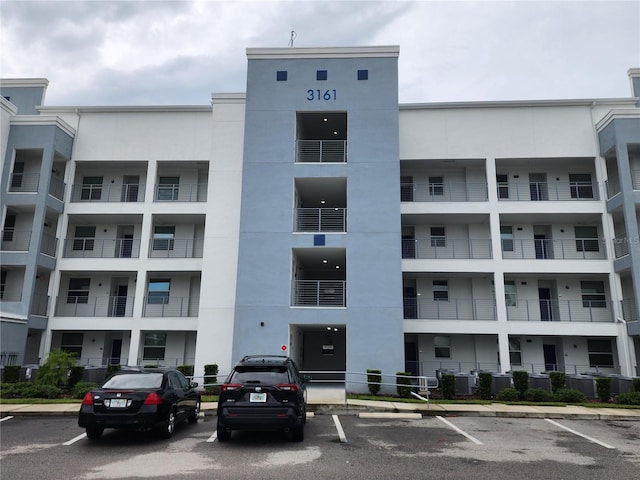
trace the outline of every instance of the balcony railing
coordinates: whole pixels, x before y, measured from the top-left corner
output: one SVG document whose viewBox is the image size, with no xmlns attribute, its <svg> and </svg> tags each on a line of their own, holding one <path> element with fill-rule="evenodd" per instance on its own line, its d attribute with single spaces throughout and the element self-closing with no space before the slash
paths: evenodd
<svg viewBox="0 0 640 480">
<path fill-rule="evenodd" d="M 145 297 L 143 316 L 146 317 L 197 317 L 199 313 L 199 296 L 185 296 L 181 297 L 172 295 L 168 297 Z"/>
<path fill-rule="evenodd" d="M 140 239 L 120 238 L 114 239 L 76 238 L 70 238 L 65 240 L 64 253 L 64 258 L 138 258 L 140 251 Z"/>
<path fill-rule="evenodd" d="M 346 208 L 295 208 L 295 232 L 346 232 Z"/>
<path fill-rule="evenodd" d="M 573 322 L 613 322 L 614 318 L 612 304 L 604 300 L 560 300 L 533 299 L 529 300 L 518 300 L 516 305 L 512 306 L 507 306 L 507 320 L 514 321 L 550 321 Z"/>
<path fill-rule="evenodd" d="M 492 321 L 497 319 L 495 301 L 491 299 L 455 298 L 447 300 L 436 300 L 419 297 L 404 297 L 403 301 L 404 309 L 404 319 L 411 319 L 448 320 L 487 320 Z"/>
<path fill-rule="evenodd" d="M 502 257 L 505 259 L 558 259 L 573 260 L 577 259 L 602 260 L 607 258 L 606 249 L 606 245 L 603 239 L 595 238 L 575 238 L 573 239 L 556 240 L 548 239 L 502 240 Z"/>
<path fill-rule="evenodd" d="M 499 373 L 501 370 L 499 363 L 483 362 L 466 362 L 451 360 L 444 360 L 440 361 L 414 361 L 411 366 L 417 370 L 418 375 L 434 376 L 438 373 L 476 373 L 484 371 L 489 372 Z M 561 371 L 566 373 L 567 375 L 597 372 L 610 373 L 620 373 L 619 367 L 605 367 L 591 366 L 586 364 L 544 363 L 524 363 L 520 364 L 511 364 L 512 370 L 526 370 L 532 374 L 536 374 L 553 371 Z"/>
<path fill-rule="evenodd" d="M 492 259 L 491 243 L 491 239 L 458 239 L 440 238 L 422 239 L 402 239 L 402 258 L 409 259 Z"/>
<path fill-rule="evenodd" d="M 30 310 L 31 315 L 42 316 L 47 316 L 48 305 L 50 297 L 46 295 L 42 294 L 34 294 L 32 297 L 31 309 Z"/>
<path fill-rule="evenodd" d="M 1 244 L 1 251 L 17 251 L 24 252 L 28 251 L 32 232 L 30 231 L 17 231 L 10 229 L 12 230 L 4 230 L 0 232 Z"/>
<path fill-rule="evenodd" d="M 208 184 L 188 184 L 182 183 L 180 184 L 157 184 L 155 187 L 155 191 L 154 202 L 207 202 L 207 192 Z"/>
<path fill-rule="evenodd" d="M 203 258 L 204 239 L 195 239 L 163 238 L 161 239 L 151 239 L 149 247 L 149 258 Z"/>
<path fill-rule="evenodd" d="M 638 310 L 636 302 L 632 297 L 628 299 L 623 299 L 621 302 L 621 307 L 623 318 L 626 322 L 631 322 L 640 320 L 640 316 L 638 314 Z"/>
<path fill-rule="evenodd" d="M 71 202 L 144 202 L 145 184 L 139 184 L 106 183 L 108 184 L 82 184 L 72 185 Z"/>
<path fill-rule="evenodd" d="M 2 283 L 0 286 L 0 299 L 3 302 L 20 302 L 22 299 L 22 292 L 16 291 L 10 291 L 6 289 L 6 283 Z"/>
<path fill-rule="evenodd" d="M 598 182 L 499 182 L 497 186 L 498 199 L 502 201 L 593 201 L 600 199 Z"/>
<path fill-rule="evenodd" d="M 617 237 L 613 239 L 614 254 L 616 259 L 629 255 L 630 251 L 629 246 L 629 239 L 626 237 Z"/>
<path fill-rule="evenodd" d="M 296 162 L 301 163 L 345 163 L 347 160 L 347 140 L 296 140 Z"/>
<path fill-rule="evenodd" d="M 11 192 L 24 192 L 33 193 L 38 191 L 39 182 L 40 174 L 34 173 L 12 173 L 10 181 L 9 190 Z"/>
<path fill-rule="evenodd" d="M 488 201 L 488 188 L 486 183 L 447 182 L 441 183 L 401 183 L 401 202 L 463 202 L 484 201 Z"/>
<path fill-rule="evenodd" d="M 134 296 L 94 296 L 69 295 L 65 296 L 58 296 L 56 304 L 55 316 L 62 316 L 79 317 L 83 316 L 90 317 L 131 317 L 133 313 Z"/>
<path fill-rule="evenodd" d="M 41 242 L 40 251 L 42 253 L 52 257 L 55 257 L 57 247 L 58 239 L 52 235 L 43 234 Z"/>
<path fill-rule="evenodd" d="M 303 280 L 294 282 L 292 306 L 317 307 L 346 307 L 346 282 L 342 280 Z"/>
<path fill-rule="evenodd" d="M 65 191 L 66 185 L 63 181 L 55 177 L 51 177 L 49 188 L 49 194 L 55 198 L 59 200 L 63 200 Z"/>
</svg>

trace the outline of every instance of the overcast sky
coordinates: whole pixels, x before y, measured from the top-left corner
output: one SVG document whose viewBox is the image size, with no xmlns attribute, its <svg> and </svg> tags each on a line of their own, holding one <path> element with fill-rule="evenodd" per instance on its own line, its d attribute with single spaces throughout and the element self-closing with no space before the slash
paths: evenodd
<svg viewBox="0 0 640 480">
<path fill-rule="evenodd" d="M 222 1 L 212 0 L 190 1 L 62 1 L 0 0 L 0 77 L 5 78 L 43 77 L 49 79 L 46 105 L 92 105 L 209 104 L 211 92 L 244 92 L 246 84 L 246 47 L 288 47 L 292 30 L 296 32 L 294 47 L 400 45 L 399 94 L 401 103 L 425 102 L 618 97 L 630 97 L 627 69 L 640 66 L 640 1 L 541 1 L 537 0 L 487 1 L 327 1 Z"/>
</svg>

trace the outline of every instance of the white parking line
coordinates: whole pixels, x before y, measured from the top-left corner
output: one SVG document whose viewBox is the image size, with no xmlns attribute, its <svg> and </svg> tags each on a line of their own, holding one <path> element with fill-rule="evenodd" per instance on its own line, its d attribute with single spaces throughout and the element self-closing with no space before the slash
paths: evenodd
<svg viewBox="0 0 640 480">
<path fill-rule="evenodd" d="M 568 431 L 589 441 L 597 444 L 609 449 L 615 449 L 615 447 L 583 434 L 567 427 L 547 418 L 545 418 L 546 421 L 556 426 Z"/>
<path fill-rule="evenodd" d="M 337 415 L 332 415 L 333 420 L 337 430 L 340 440 L 341 443 L 347 443 L 347 439 L 341 424 Z"/>
<path fill-rule="evenodd" d="M 440 420 L 446 424 L 457 432 L 464 436 L 471 441 L 477 445 L 483 445 L 483 443 L 474 437 L 467 433 L 462 430 L 444 418 L 440 416 L 436 416 L 436 418 Z"/>
<path fill-rule="evenodd" d="M 67 446 L 71 445 L 76 442 L 86 437 L 87 436 L 86 433 L 82 433 L 76 437 L 62 444 L 66 446 Z"/>
<path fill-rule="evenodd" d="M 213 442 L 217 440 L 217 431 L 213 431 L 215 432 L 205 441 L 208 443 L 209 443 Z"/>
<path fill-rule="evenodd" d="M 4 417 L 0 419 L 0 423 L 13 418 L 15 417 L 11 416 L 7 416 L 5 417 Z"/>
</svg>

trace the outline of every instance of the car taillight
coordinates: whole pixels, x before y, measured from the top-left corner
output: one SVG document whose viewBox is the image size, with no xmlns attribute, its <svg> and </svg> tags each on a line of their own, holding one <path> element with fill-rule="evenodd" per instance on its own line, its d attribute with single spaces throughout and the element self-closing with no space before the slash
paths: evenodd
<svg viewBox="0 0 640 480">
<path fill-rule="evenodd" d="M 237 390 L 242 388 L 242 384 L 222 384 L 221 387 L 221 391 L 230 391 Z"/>
<path fill-rule="evenodd" d="M 143 403 L 146 405 L 159 405 L 163 403 L 161 398 L 154 392 L 150 392 L 146 398 Z"/>
<path fill-rule="evenodd" d="M 91 392 L 87 392 L 82 401 L 82 405 L 92 405 L 93 403 L 93 398 Z"/>
<path fill-rule="evenodd" d="M 298 390 L 298 386 L 295 384 L 280 384 L 274 386 L 279 389 L 279 390 L 297 392 Z"/>
</svg>

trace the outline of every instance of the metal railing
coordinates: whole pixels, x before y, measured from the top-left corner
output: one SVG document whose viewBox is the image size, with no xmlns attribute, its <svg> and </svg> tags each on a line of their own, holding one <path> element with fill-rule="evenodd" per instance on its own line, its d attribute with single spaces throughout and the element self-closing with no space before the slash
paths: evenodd
<svg viewBox="0 0 640 480">
<path fill-rule="evenodd" d="M 144 301 L 143 314 L 144 317 L 197 317 L 199 313 L 199 296 L 176 296 L 172 295 L 168 297 L 145 297 Z"/>
<path fill-rule="evenodd" d="M 66 188 L 66 184 L 60 179 L 56 177 L 51 177 L 50 181 L 49 190 L 49 195 L 50 195 L 59 200 L 64 200 L 64 193 Z"/>
<path fill-rule="evenodd" d="M 149 251 L 149 258 L 203 258 L 204 239 L 159 238 L 150 240 Z"/>
<path fill-rule="evenodd" d="M 56 316 L 83 317 L 131 317 L 133 314 L 134 296 L 92 296 L 69 295 L 57 297 L 55 313 Z"/>
<path fill-rule="evenodd" d="M 607 258 L 606 247 L 606 243 L 603 239 L 597 238 L 575 238 L 562 240 L 542 239 L 502 240 L 502 255 L 503 259 L 558 259 L 573 260 L 577 259 L 600 260 L 604 260 Z"/>
<path fill-rule="evenodd" d="M 32 233 L 31 231 L 4 230 L 0 231 L 1 247 L 1 251 L 18 251 L 25 252 L 29 250 L 29 246 Z"/>
<path fill-rule="evenodd" d="M 144 202 L 145 184 L 106 183 L 108 184 L 76 184 L 72 186 L 71 202 Z"/>
<path fill-rule="evenodd" d="M 295 221 L 295 232 L 346 232 L 346 208 L 296 208 L 294 213 Z"/>
<path fill-rule="evenodd" d="M 40 252 L 49 256 L 55 257 L 58 241 L 56 237 L 51 235 L 43 234 L 40 247 Z"/>
<path fill-rule="evenodd" d="M 629 238 L 625 237 L 617 237 L 612 240 L 614 253 L 616 259 L 620 258 L 624 256 L 629 255 L 630 251 L 629 246 L 630 242 Z"/>
<path fill-rule="evenodd" d="M 346 282 L 342 280 L 300 280 L 294 282 L 292 300 L 292 306 L 317 307 L 346 307 Z"/>
<path fill-rule="evenodd" d="M 83 237 L 66 238 L 64 248 L 64 258 L 138 258 L 140 251 L 140 239 L 119 238 L 113 239 L 99 239 Z"/>
<path fill-rule="evenodd" d="M 626 298 L 621 301 L 621 308 L 623 319 L 627 322 L 631 322 L 640 320 L 640 316 L 638 314 L 638 308 L 635 299 L 631 298 Z"/>
<path fill-rule="evenodd" d="M 48 306 L 49 301 L 50 297 L 46 295 L 42 294 L 34 294 L 32 297 L 30 312 L 30 314 L 37 316 L 47 316 Z"/>
<path fill-rule="evenodd" d="M 461 202 L 484 201 L 488 201 L 488 188 L 487 183 L 447 182 L 439 183 L 418 182 L 412 183 L 403 183 L 401 185 L 401 202 Z"/>
<path fill-rule="evenodd" d="M 296 140 L 296 163 L 345 163 L 347 160 L 347 140 Z"/>
<path fill-rule="evenodd" d="M 10 178 L 9 189 L 10 192 L 17 192 L 34 193 L 38 191 L 39 184 L 40 174 L 34 173 L 12 173 Z"/>
<path fill-rule="evenodd" d="M 404 319 L 458 320 L 480 320 L 493 321 L 497 319 L 497 315 L 495 301 L 491 299 L 455 298 L 447 300 L 435 300 L 418 297 L 403 297 Z"/>
<path fill-rule="evenodd" d="M 437 377 L 444 373 L 466 373 L 475 375 L 481 372 L 500 373 L 501 369 L 499 363 L 483 362 L 459 362 L 451 360 L 444 360 L 442 361 L 419 361 L 413 362 L 419 370 L 420 375 L 433 375 Z M 615 366 L 613 367 L 593 366 L 586 364 L 542 363 L 523 363 L 521 364 L 511 364 L 511 370 L 525 370 L 532 374 L 547 373 L 553 371 L 561 371 L 567 374 L 573 374 L 577 375 L 582 374 L 602 373 L 611 374 L 620 373 L 620 367 Z"/>
<path fill-rule="evenodd" d="M 207 183 L 197 184 L 191 184 L 182 183 L 178 184 L 156 184 L 155 189 L 154 202 L 207 202 L 207 191 L 208 185 Z"/>
<path fill-rule="evenodd" d="M 22 291 L 6 290 L 6 283 L 2 283 L 4 284 L 0 284 L 0 299 L 3 302 L 20 302 L 22 299 Z"/>
<path fill-rule="evenodd" d="M 600 200 L 599 187 L 597 182 L 499 182 L 497 185 L 498 199 L 502 201 L 592 201 Z"/>
<path fill-rule="evenodd" d="M 518 299 L 516 305 L 511 306 L 507 306 L 507 320 L 512 321 L 549 321 L 572 322 L 615 322 L 612 303 L 604 300 L 560 300 L 540 299 L 522 300 Z"/>
<path fill-rule="evenodd" d="M 7 351 L 4 351 L 0 352 L 0 365 L 6 366 L 7 365 L 17 365 L 17 361 L 19 356 L 19 352 Z"/>
<path fill-rule="evenodd" d="M 402 258 L 409 259 L 492 259 L 491 239 L 456 239 L 437 237 L 439 238 L 421 239 L 402 239 Z"/>
</svg>

